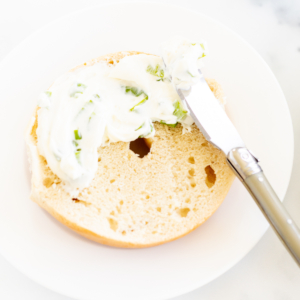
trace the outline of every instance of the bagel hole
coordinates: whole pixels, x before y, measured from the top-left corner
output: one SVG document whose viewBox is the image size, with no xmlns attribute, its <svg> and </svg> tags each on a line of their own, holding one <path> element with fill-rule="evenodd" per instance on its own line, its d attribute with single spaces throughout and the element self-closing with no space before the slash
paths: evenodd
<svg viewBox="0 0 300 300">
<path fill-rule="evenodd" d="M 195 164 L 195 160 L 194 157 L 190 157 L 189 156 L 188 161 L 190 164 Z"/>
<path fill-rule="evenodd" d="M 188 172 L 190 176 L 195 176 L 195 169 L 193 168 L 191 168 Z"/>
<path fill-rule="evenodd" d="M 108 218 L 108 220 L 110 227 L 113 231 L 116 231 L 118 228 L 118 222 L 115 220 L 111 218 Z"/>
<path fill-rule="evenodd" d="M 195 188 L 196 186 L 196 182 L 194 178 L 191 178 L 190 180 L 190 184 L 192 188 Z"/>
<path fill-rule="evenodd" d="M 205 167 L 206 177 L 205 182 L 208 188 L 210 188 L 215 184 L 216 180 L 216 175 L 214 171 L 210 165 L 209 165 Z"/>
<path fill-rule="evenodd" d="M 142 158 L 147 155 L 150 151 L 149 143 L 147 144 L 144 138 L 139 138 L 134 141 L 130 142 L 129 149 L 139 156 L 139 158 Z"/>
<path fill-rule="evenodd" d="M 53 181 L 51 178 L 46 178 L 43 180 L 43 184 L 46 188 L 50 188 L 54 182 Z"/>
<path fill-rule="evenodd" d="M 85 207 L 89 207 L 91 204 L 92 206 L 92 204 L 83 200 L 79 200 L 78 198 L 72 198 L 72 200 L 76 203 L 80 203 L 84 205 Z"/>
<path fill-rule="evenodd" d="M 190 209 L 188 208 L 180 208 L 182 209 L 178 209 L 177 212 L 180 216 L 181 217 L 187 217 L 187 216 L 190 211 Z"/>
</svg>

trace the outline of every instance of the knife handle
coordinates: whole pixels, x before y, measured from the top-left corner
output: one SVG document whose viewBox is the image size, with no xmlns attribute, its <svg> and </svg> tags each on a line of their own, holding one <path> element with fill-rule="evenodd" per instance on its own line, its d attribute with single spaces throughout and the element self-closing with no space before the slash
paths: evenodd
<svg viewBox="0 0 300 300">
<path fill-rule="evenodd" d="M 267 179 L 258 163 L 258 160 L 252 155 L 248 149 L 244 148 L 235 148 L 228 153 L 227 162 L 247 189 L 264 215 L 287 249 L 300 267 L 300 231 L 284 207 Z"/>
</svg>

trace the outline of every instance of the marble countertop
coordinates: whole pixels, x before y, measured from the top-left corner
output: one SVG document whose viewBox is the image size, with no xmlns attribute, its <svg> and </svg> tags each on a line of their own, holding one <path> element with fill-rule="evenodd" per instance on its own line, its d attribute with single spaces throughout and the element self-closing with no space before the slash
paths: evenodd
<svg viewBox="0 0 300 300">
<path fill-rule="evenodd" d="M 291 180 L 284 204 L 296 222 L 300 227 L 300 187 L 299 183 L 300 175 L 300 0 L 211 0 L 207 1 L 193 0 L 162 0 L 161 2 L 180 5 L 203 13 L 219 21 L 236 32 L 252 45 L 260 54 L 271 68 L 280 84 L 286 97 L 293 121 L 295 142 L 295 150 L 294 165 Z M 300 300 L 300 271 L 285 249 L 278 240 L 274 232 L 270 228 L 259 242 L 246 257 L 230 270 L 209 284 L 188 294 L 173 299 L 176 300 L 210 300 L 214 299 L 231 300 Z M 104 0 L 10 0 L 2 3 L 0 13 L 0 60 L 4 58 L 10 51 L 29 35 L 46 24 L 70 12 L 101 3 L 123 2 L 124 1 Z M 11 300 L 20 299 L 27 300 L 71 300 L 69 298 L 59 295 L 31 281 L 12 267 L 4 258 L 0 255 L 0 299 Z"/>
</svg>

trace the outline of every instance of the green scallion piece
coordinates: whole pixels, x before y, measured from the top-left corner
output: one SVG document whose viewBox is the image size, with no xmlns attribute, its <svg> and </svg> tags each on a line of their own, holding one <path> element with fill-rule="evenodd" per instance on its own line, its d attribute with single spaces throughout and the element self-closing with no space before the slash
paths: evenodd
<svg viewBox="0 0 300 300">
<path fill-rule="evenodd" d="M 91 120 L 93 116 L 97 115 L 96 114 L 94 111 L 89 118 L 89 122 Z"/>
<path fill-rule="evenodd" d="M 150 122 L 150 127 L 151 129 L 150 133 L 152 133 L 154 129 L 152 122 Z"/>
<path fill-rule="evenodd" d="M 168 126 L 174 128 L 177 126 L 178 122 L 177 122 L 174 124 L 168 124 L 162 121 L 160 123 Z"/>
<path fill-rule="evenodd" d="M 81 87 L 86 88 L 87 86 L 81 83 L 79 83 L 78 82 L 77 87 Z"/>
<path fill-rule="evenodd" d="M 78 163 L 80 163 L 80 151 L 76 151 L 75 154 L 76 160 L 77 158 Z"/>
<path fill-rule="evenodd" d="M 125 88 L 125 92 L 127 93 L 131 93 L 135 96 L 137 97 L 141 95 L 141 94 L 145 94 L 146 95 L 143 90 L 139 90 L 135 87 L 126 86 Z"/>
<path fill-rule="evenodd" d="M 52 93 L 51 91 L 45 91 L 45 94 L 49 97 L 51 97 Z"/>
<path fill-rule="evenodd" d="M 177 118 L 177 120 L 181 120 L 186 116 L 187 112 L 187 111 L 183 109 L 182 104 L 181 105 L 180 101 L 176 101 L 173 105 L 175 109 L 173 113 Z"/>
<path fill-rule="evenodd" d="M 134 130 L 137 131 L 143 127 L 145 123 L 145 121 L 143 124 L 136 129 Z"/>
<path fill-rule="evenodd" d="M 138 103 L 131 108 L 130 111 L 133 111 L 135 108 L 148 100 L 148 95 L 146 95 L 146 97 Z"/>
<path fill-rule="evenodd" d="M 146 70 L 148 73 L 154 76 L 160 77 L 162 79 L 164 76 L 164 70 L 160 68 L 161 67 L 157 64 L 155 68 L 154 68 L 150 65 L 149 64 Z"/>
<path fill-rule="evenodd" d="M 78 130 L 74 130 L 75 141 L 76 140 L 81 140 L 82 139 L 82 135 L 81 134 Z"/>
<path fill-rule="evenodd" d="M 70 97 L 74 97 L 77 98 L 78 96 L 78 94 L 83 94 L 83 93 L 87 86 L 85 84 L 81 83 L 77 83 L 77 85 L 76 83 L 74 87 L 74 84 L 71 89 L 74 91 L 70 94 Z"/>
<path fill-rule="evenodd" d="M 203 43 L 199 43 L 199 44 L 204 51 L 205 49 L 204 44 Z M 194 46 L 198 43 L 191 43 L 192 46 Z"/>
<path fill-rule="evenodd" d="M 151 134 L 153 132 L 154 128 L 152 123 L 150 120 L 150 132 L 148 134 L 144 135 L 140 135 L 139 138 L 144 138 Z"/>
<path fill-rule="evenodd" d="M 79 113 L 83 111 L 84 109 L 85 111 L 85 107 L 86 108 L 90 105 L 94 103 L 92 100 L 89 100 L 89 101 L 85 103 L 84 107 L 82 107 Z"/>
<path fill-rule="evenodd" d="M 138 97 L 143 94 L 145 96 L 143 100 L 142 100 L 130 109 L 130 111 L 132 111 L 136 108 L 135 107 L 143 103 L 148 100 L 148 95 L 142 90 L 137 90 L 139 89 L 135 87 L 125 86 L 125 93 L 130 93 L 134 95 L 136 97 Z"/>
<path fill-rule="evenodd" d="M 194 78 L 195 77 L 197 76 L 192 75 L 188 70 L 187 72 L 190 76 Z"/>
</svg>

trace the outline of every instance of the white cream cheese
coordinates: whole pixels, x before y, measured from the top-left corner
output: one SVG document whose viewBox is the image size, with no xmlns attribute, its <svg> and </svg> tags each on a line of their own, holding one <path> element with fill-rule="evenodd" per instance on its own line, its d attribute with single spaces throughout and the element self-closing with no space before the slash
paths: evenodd
<svg viewBox="0 0 300 300">
<path fill-rule="evenodd" d="M 187 90 L 198 81 L 201 75 L 199 74 L 198 69 L 202 66 L 201 58 L 205 57 L 207 53 L 206 49 L 207 49 L 205 42 L 191 42 L 188 40 L 181 37 L 175 37 L 162 44 L 162 57 L 165 64 L 168 73 L 171 77 L 174 84 L 180 89 Z"/>
<path fill-rule="evenodd" d="M 185 105 L 180 99 L 174 87 L 174 83 L 185 89 L 196 82 L 198 77 L 197 66 L 198 59 L 204 56 L 203 44 L 190 44 L 187 40 L 178 38 L 167 43 L 163 46 L 163 53 L 164 63 L 161 57 L 143 54 L 124 57 L 117 65 L 109 65 L 104 62 L 97 63 L 92 66 L 83 67 L 62 76 L 54 82 L 50 89 L 41 95 L 39 101 L 37 137 L 38 135 L 38 152 L 45 157 L 51 170 L 61 179 L 65 182 L 65 185 L 70 194 L 89 186 L 94 177 L 97 170 L 98 161 L 97 148 L 111 142 L 129 142 L 141 137 L 152 137 L 155 133 L 153 122 L 157 121 L 173 126 L 178 122 L 186 126 L 192 123 Z M 172 78 L 172 83 L 167 76 L 168 71 Z M 166 71 L 164 61 L 167 67 Z"/>
</svg>

